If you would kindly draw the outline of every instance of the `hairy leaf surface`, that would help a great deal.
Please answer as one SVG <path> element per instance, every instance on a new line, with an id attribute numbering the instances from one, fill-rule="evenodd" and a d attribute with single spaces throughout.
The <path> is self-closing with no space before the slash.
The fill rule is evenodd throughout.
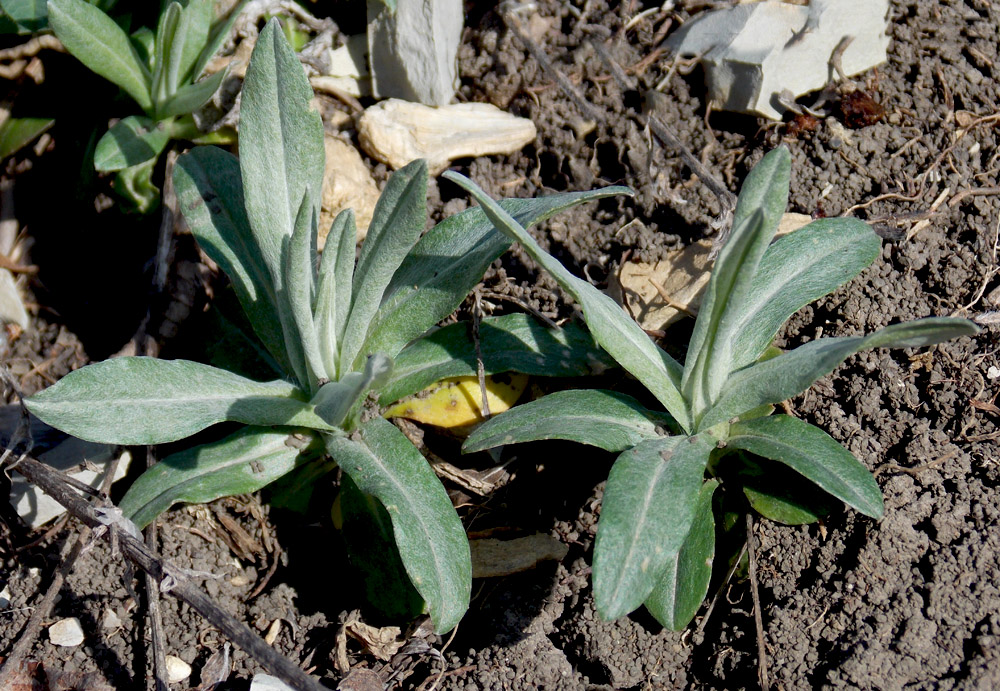
<path id="1" fill-rule="evenodd" d="M 427 603 L 436 632 L 444 633 L 455 627 L 468 607 L 471 594 L 471 568 L 469 544 L 463 527 L 443 486 L 425 459 L 396 427 L 382 418 L 375 418 L 362 425 L 356 438 L 326 435 L 327 450 L 361 491 L 378 498 L 390 516 L 397 545 L 406 570 L 414 586 Z"/>
<path id="2" fill-rule="evenodd" d="M 668 560 L 681 548 L 694 520 L 705 469 L 715 441 L 701 435 L 689 437 L 679 436 L 647 440 L 620 455 L 611 469 L 605 491 L 595 544 L 593 566 L 594 595 L 598 612 L 606 621 L 624 616 L 638 607 L 648 598 L 663 576 Z"/>
<path id="3" fill-rule="evenodd" d="M 784 401 L 808 389 L 815 381 L 829 373 L 848 357 L 862 350 L 881 347 L 919 347 L 978 332 L 978 327 L 969 320 L 949 318 L 927 318 L 893 325 L 865 337 L 823 338 L 807 343 L 781 355 L 752 365 L 731 375 L 726 383 L 718 402 L 701 420 L 701 429 L 705 429 L 738 416 L 742 413 L 762 405 Z"/>
<path id="4" fill-rule="evenodd" d="M 849 506 L 872 518 L 880 518 L 884 511 L 882 494 L 871 473 L 848 451 L 825 432 L 796 418 L 784 415 L 776 415 L 740 422 L 731 427 L 727 447 L 744 450 L 785 464 Z"/>
<path id="5" fill-rule="evenodd" d="M 91 70 L 122 88 L 148 113 L 152 111 L 152 101 L 150 97 L 150 74 L 143 65 L 127 35 L 110 17 L 96 7 L 82 0 L 49 0 L 49 23 L 57 36 L 69 52 Z"/>
<path id="6" fill-rule="evenodd" d="M 715 524 L 712 503 L 714 492 L 719 484 L 717 480 L 709 480 L 702 485 L 699 495 L 691 528 L 681 547 L 668 561 L 663 575 L 644 604 L 649 611 L 663 626 L 674 631 L 681 631 L 693 619 L 706 595 L 710 584 L 715 547 Z"/>
<path id="7" fill-rule="evenodd" d="M 307 447 L 308 437 L 300 440 L 292 437 L 294 429 L 273 430 L 256 427 L 248 427 L 219 441 L 172 454 L 145 471 L 132 485 L 119 505 L 125 516 L 142 528 L 177 502 L 197 503 L 208 502 L 221 497 L 254 492 L 317 456 L 319 450 Z"/>
<path id="8" fill-rule="evenodd" d="M 210 366 L 183 360 L 162 360 L 145 357 L 122 357 L 92 364 L 68 374 L 55 384 L 25 401 L 29 411 L 48 424 L 84 440 L 127 445 L 159 444 L 182 439 L 219 422 L 231 421 L 260 426 L 272 425 L 306 426 L 326 430 L 334 429 L 317 416 L 300 389 L 284 381 L 256 382 Z"/>
<path id="9" fill-rule="evenodd" d="M 644 441 L 662 436 L 662 428 L 673 421 L 666 415 L 647 410 L 629 396 L 605 390 L 570 390 L 553 393 L 536 400 L 513 408 L 484 423 L 471 433 L 463 445 L 463 452 L 474 452 L 509 444 L 550 439 L 560 439 L 592 445 L 607 451 L 622 452 Z"/>

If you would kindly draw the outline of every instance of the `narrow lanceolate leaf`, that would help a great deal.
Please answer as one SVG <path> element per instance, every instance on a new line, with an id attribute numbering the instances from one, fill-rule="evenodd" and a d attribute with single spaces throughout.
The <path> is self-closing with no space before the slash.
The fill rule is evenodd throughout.
<path id="1" fill-rule="evenodd" d="M 719 483 L 713 479 L 704 483 L 700 491 L 691 528 L 680 549 L 668 561 L 663 575 L 651 594 L 644 604 L 651 614 L 666 628 L 676 631 L 682 630 L 694 617 L 707 593 L 711 579 L 715 547 L 715 525 L 712 504 L 712 496 Z"/>
<path id="2" fill-rule="evenodd" d="M 484 423 L 471 433 L 462 447 L 463 453 L 479 451 L 504 445 L 538 440 L 559 439 L 578 442 L 614 452 L 620 452 L 636 446 L 644 441 L 664 436 L 665 430 L 672 422 L 667 415 L 647 410 L 628 395 L 603 390 L 569 390 L 554 393 L 531 402 L 513 408 Z"/>
<path id="3" fill-rule="evenodd" d="M 168 456 L 143 473 L 132 485 L 119 505 L 125 515 L 142 529 L 172 505 L 179 502 L 196 503 L 208 502 L 221 497 L 253 492 L 267 485 L 306 462 L 317 457 L 321 451 L 310 444 L 311 434 L 288 429 L 273 430 L 249 426 L 217 442 L 182 451 Z"/>
<path id="4" fill-rule="evenodd" d="M 466 189 L 480 204 L 484 212 L 499 230 L 512 239 L 518 241 L 529 255 L 552 275 L 556 280 L 581 306 L 588 326 L 596 341 L 625 369 L 638 379 L 666 408 L 683 428 L 689 429 L 688 408 L 680 392 L 681 366 L 652 342 L 642 329 L 610 298 L 585 281 L 574 276 L 554 258 L 547 254 L 515 219 L 471 181 L 457 173 L 447 172 L 445 176 Z"/>
<path id="5" fill-rule="evenodd" d="M 215 2 L 211 0 L 190 0 L 182 11 L 182 22 L 185 26 L 182 45 L 175 49 L 179 54 L 177 65 L 177 72 L 174 89 L 181 84 L 193 82 L 199 75 L 191 73 L 209 37 L 215 18 Z"/>
<path id="6" fill-rule="evenodd" d="M 950 318 L 928 318 L 892 325 L 865 337 L 822 338 L 771 359 L 760 362 L 735 373 L 728 379 L 717 403 L 701 420 L 700 428 L 705 429 L 729 420 L 759 406 L 781 402 L 806 390 L 819 378 L 828 374 L 848 357 L 863 350 L 881 347 L 919 347 L 934 344 L 964 335 L 972 335 L 978 332 L 978 328 L 972 321 Z"/>
<path id="7" fill-rule="evenodd" d="M 247 214 L 264 263 L 271 271 L 277 291 L 281 291 L 282 239 L 292 234 L 295 218 L 304 195 L 311 189 L 310 206 L 317 206 L 324 168 L 323 126 L 319 114 L 308 106 L 313 94 L 301 65 L 284 36 L 277 18 L 270 21 L 260 35 L 248 66 L 241 97 L 240 142 L 240 163 L 243 179 Z"/>
<path id="8" fill-rule="evenodd" d="M 224 69 L 210 76 L 199 82 L 185 85 L 180 88 L 158 108 L 158 116 L 165 118 L 193 113 L 206 103 L 218 89 L 228 73 L 228 69 Z"/>
<path id="9" fill-rule="evenodd" d="M 818 220 L 777 240 L 766 250 L 749 288 L 743 309 L 733 327 L 734 339 L 732 350 L 731 372 L 740 369 L 752 363 L 764 352 L 786 320 L 804 306 L 830 293 L 856 276 L 879 256 L 881 244 L 879 238 L 865 222 L 849 218 L 830 218 Z"/>
<path id="10" fill-rule="evenodd" d="M 746 303 L 747 295 L 760 261 L 776 231 L 787 202 L 790 171 L 790 156 L 786 148 L 779 147 L 768 154 L 748 175 L 738 200 L 732 233 L 715 262 L 690 342 L 682 382 L 683 393 L 691 405 L 695 423 L 716 398 L 731 369 L 733 340 Z"/>
<path id="11" fill-rule="evenodd" d="M 359 403 L 370 389 L 377 388 L 388 379 L 392 371 L 393 361 L 380 353 L 369 357 L 363 372 L 351 372 L 343 375 L 339 381 L 333 381 L 324 385 L 313 398 L 312 402 L 315 406 L 316 413 L 332 426 L 341 427 L 352 407 Z"/>
<path id="12" fill-rule="evenodd" d="M 181 4 L 175 1 L 170 3 L 160 15 L 155 40 L 155 56 L 151 82 L 151 90 L 155 111 L 159 110 L 159 106 L 164 103 L 176 88 L 176 72 L 180 58 L 180 46 L 184 43 L 187 26 L 181 19 Z M 162 117 L 157 112 L 155 117 Z"/>
<path id="13" fill-rule="evenodd" d="M 472 208 L 446 219 L 426 233 L 407 256 L 393 277 L 374 320 L 364 349 L 369 352 L 383 352 L 393 355 L 454 311 L 465 297 L 480 280 L 491 263 L 510 247 L 511 241 L 497 230 L 481 208 Z M 625 187 L 609 187 L 602 190 L 568 193 L 532 199 L 504 199 L 499 204 L 525 228 L 538 223 L 559 212 L 584 202 L 631 192 Z"/>
<path id="14" fill-rule="evenodd" d="M 103 172 L 118 171 L 157 158 L 169 142 L 170 134 L 164 123 L 156 123 L 149 118 L 138 116 L 130 116 L 121 120 L 103 135 L 96 146 L 94 154 L 94 164 L 96 169 Z"/>
<path id="15" fill-rule="evenodd" d="M 356 228 L 354 211 L 346 208 L 338 214 L 330 228 L 319 268 L 317 293 L 314 318 L 321 356 L 329 378 L 333 380 L 340 378 L 338 363 L 341 333 L 346 322 L 351 300 Z"/>
<path id="16" fill-rule="evenodd" d="M 150 97 L 150 74 L 142 64 L 128 36 L 113 20 L 98 8 L 82 0 L 49 0 L 49 24 L 68 51 L 90 69 L 123 89 L 147 112 L 152 111 L 152 101 Z"/>
<path id="17" fill-rule="evenodd" d="M 606 485 L 595 544 L 593 566 L 594 595 L 598 612 L 604 619 L 611 620 L 630 613 L 647 599 L 662 577 L 668 560 L 679 550 L 690 530 L 695 515 L 706 466 L 715 441 L 703 435 L 688 437 L 681 436 L 648 440 L 621 454 L 613 466 Z"/>
<path id="18" fill-rule="evenodd" d="M 354 276 L 350 310 L 341 345 L 340 366 L 341 371 L 355 370 L 372 351 L 362 348 L 391 279 L 419 238 L 426 224 L 427 165 L 424 160 L 415 160 L 391 176 L 376 205 L 371 223 L 360 254 Z"/>
<path id="19" fill-rule="evenodd" d="M 481 355 L 485 374 L 513 371 L 539 376 L 586 376 L 610 367 L 614 364 L 588 333 L 575 324 L 569 323 L 560 328 L 549 328 L 523 312 L 494 318 L 483 319 L 479 326 L 479 353 L 477 354 L 471 322 L 461 322 L 438 329 L 403 349 L 396 358 L 392 378 L 380 393 L 380 404 L 385 405 L 417 392 L 441 379 L 477 374 L 477 355 Z"/>
<path id="20" fill-rule="evenodd" d="M 302 200 L 296 219 L 294 231 L 290 239 L 286 239 L 283 285 L 284 306 L 278 310 L 285 328 L 286 351 L 292 358 L 302 357 L 304 379 L 299 379 L 314 392 L 319 380 L 332 378 L 333 374 L 328 374 L 320 354 L 319 341 L 313 319 L 316 279 L 316 255 L 317 217 L 307 191 Z"/>
<path id="21" fill-rule="evenodd" d="M 54 385 L 25 401 L 29 410 L 42 421 L 81 439 L 105 443 L 129 445 L 159 444 L 182 439 L 219 422 L 232 421 L 255 425 L 280 425 L 305 426 L 325 430 L 334 430 L 317 416 L 300 389 L 284 381 L 256 382 L 210 366 L 183 360 L 170 361 L 144 357 L 123 357 L 92 364 L 70 373 Z"/>
<path id="22" fill-rule="evenodd" d="M 211 27 L 210 32 L 195 62 L 187 76 L 188 81 L 192 81 L 198 78 L 215 55 L 221 48 L 234 24 L 245 8 L 249 0 L 240 0 L 236 6 L 232 8 L 225 19 L 217 22 Z M 214 2 L 205 1 L 214 6 Z"/>
<path id="23" fill-rule="evenodd" d="M 201 247 L 225 272 L 233 285 L 242 306 L 259 338 L 287 375 L 293 375 L 294 371 L 286 353 L 282 327 L 278 316 L 277 301 L 269 268 L 263 260 L 262 253 L 251 230 L 244 206 L 242 179 L 238 159 L 222 149 L 207 146 L 196 148 L 180 157 L 174 169 L 174 183 L 181 213 Z"/>
<path id="24" fill-rule="evenodd" d="M 0 127 L 0 159 L 5 158 L 25 146 L 52 126 L 56 120 L 48 118 L 8 118 Z"/>
<path id="25" fill-rule="evenodd" d="M 455 627 L 468 608 L 471 592 L 471 566 L 469 545 L 462 525 L 443 486 L 425 459 L 395 426 L 380 417 L 363 424 L 356 438 L 326 435 L 326 445 L 329 453 L 362 491 L 375 497 L 383 504 L 391 519 L 396 542 L 406 570 L 415 587 L 427 604 L 436 633 L 443 633 Z"/>
<path id="26" fill-rule="evenodd" d="M 872 518 L 880 518 L 884 511 L 881 492 L 872 475 L 854 456 L 830 436 L 818 428 L 793 417 L 782 415 L 777 415 L 740 422 L 731 427 L 727 448 L 741 449 L 785 464 L 849 506 Z"/>

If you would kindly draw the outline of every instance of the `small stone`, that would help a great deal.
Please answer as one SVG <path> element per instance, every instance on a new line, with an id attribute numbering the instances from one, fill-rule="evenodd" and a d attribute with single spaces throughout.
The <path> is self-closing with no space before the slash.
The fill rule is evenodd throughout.
<path id="1" fill-rule="evenodd" d="M 107 606 L 102 615 L 101 622 L 101 626 L 105 631 L 114 632 L 120 630 L 122 627 L 122 622 L 116 612 L 111 608 Z"/>
<path id="2" fill-rule="evenodd" d="M 6 609 L 10 607 L 11 603 L 11 598 L 12 596 L 9 589 L 9 585 L 5 585 L 2 591 L 0 591 L 0 610 Z"/>
<path id="3" fill-rule="evenodd" d="M 987 378 L 991 380 L 996 379 L 1000 376 L 1000 368 L 992 364 L 988 369 L 987 374 Z"/>
<path id="4" fill-rule="evenodd" d="M 79 619 L 75 617 L 69 617 L 61 620 L 51 625 L 48 630 L 50 640 L 53 644 L 65 647 L 74 647 L 83 643 L 84 639 L 84 634 Z"/>
<path id="5" fill-rule="evenodd" d="M 167 678 L 169 683 L 178 683 L 188 678 L 192 672 L 192 668 L 183 660 L 178 657 L 171 655 L 165 657 L 167 672 Z"/>

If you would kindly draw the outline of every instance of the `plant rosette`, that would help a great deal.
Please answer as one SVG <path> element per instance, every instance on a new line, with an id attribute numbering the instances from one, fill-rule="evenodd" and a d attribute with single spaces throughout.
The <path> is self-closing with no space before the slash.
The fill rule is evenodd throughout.
<path id="1" fill-rule="evenodd" d="M 892 325 L 869 336 L 822 338 L 777 355 L 769 351 L 773 338 L 790 315 L 852 279 L 880 255 L 880 240 L 865 222 L 849 218 L 820 219 L 771 243 L 788 200 L 791 156 L 783 146 L 767 154 L 748 176 L 739 195 L 732 234 L 718 255 L 692 334 L 684 366 L 655 344 L 612 299 L 572 274 L 539 247 L 518 221 L 467 179 L 455 173 L 444 174 L 470 192 L 499 230 L 521 245 L 579 304 L 592 337 L 660 402 L 673 419 L 667 426 L 634 399 L 609 391 L 565 391 L 513 408 L 480 426 L 463 445 L 466 452 L 539 439 L 572 440 L 620 453 L 608 476 L 594 547 L 593 584 L 597 610 L 606 620 L 626 615 L 643 604 L 666 628 L 681 629 L 691 621 L 709 589 L 716 536 L 713 494 L 721 483 L 740 483 L 751 507 L 767 517 L 791 523 L 816 519 L 806 497 L 791 498 L 780 490 L 792 480 L 813 485 L 871 518 L 880 518 L 884 511 L 881 491 L 867 468 L 823 430 L 789 415 L 771 415 L 774 405 L 801 393 L 857 351 L 880 347 L 919 347 L 978 332 L 978 326 L 964 319 L 930 318 Z M 724 472 L 735 458 L 740 472 Z"/>
<path id="2" fill-rule="evenodd" d="M 302 67 L 275 19 L 262 31 L 249 63 L 242 93 L 239 158 L 217 147 L 199 147 L 180 157 L 173 173 L 179 208 L 201 247 L 227 274 L 253 330 L 243 336 L 276 373 L 276 380 L 259 382 L 234 372 L 191 361 L 125 357 L 88 365 L 25 401 L 30 411 L 44 422 L 86 440 L 125 445 L 159 444 L 183 439 L 220 422 L 243 423 L 244 427 L 222 439 L 173 454 L 143 473 L 120 502 L 126 517 L 143 527 L 175 502 L 201 502 L 260 489 L 296 469 L 321 474 L 335 461 L 349 480 L 351 507 L 369 506 L 373 518 L 387 514 L 401 562 L 440 633 L 452 629 L 468 607 L 471 585 L 469 546 L 461 521 L 430 465 L 397 427 L 378 414 L 383 408 L 442 379 L 476 374 L 480 361 L 487 374 L 510 371 L 549 376 L 580 376 L 608 363 L 589 335 L 580 328 L 548 329 L 522 314 L 481 320 L 478 354 L 467 323 L 435 329 L 435 325 L 452 313 L 510 243 L 476 207 L 444 220 L 425 233 L 427 166 L 419 160 L 394 173 L 382 192 L 355 267 L 356 232 L 353 211 L 344 211 L 333 221 L 321 259 L 317 257 L 318 216 L 324 164 L 323 124 L 309 104 L 312 93 Z M 502 201 L 501 208 L 526 226 L 580 202 L 626 193 L 626 188 Z"/>

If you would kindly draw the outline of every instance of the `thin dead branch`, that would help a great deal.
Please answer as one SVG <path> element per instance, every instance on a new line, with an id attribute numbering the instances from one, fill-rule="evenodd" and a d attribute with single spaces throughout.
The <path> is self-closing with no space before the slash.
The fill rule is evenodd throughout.
<path id="1" fill-rule="evenodd" d="M 128 524 L 123 520 L 111 521 L 98 515 L 96 508 L 75 492 L 62 473 L 28 456 L 23 456 L 14 468 L 29 481 L 61 504 L 74 516 L 91 528 L 104 527 L 104 537 L 117 539 L 122 553 L 160 583 L 160 591 L 169 593 L 191 607 L 265 668 L 294 688 L 303 691 L 327 691 L 315 678 L 308 675 L 293 662 L 273 649 L 258 635 L 227 612 L 191 581 L 186 571 L 163 559 L 154 553 L 139 539 L 130 534 L 125 528 Z"/>

